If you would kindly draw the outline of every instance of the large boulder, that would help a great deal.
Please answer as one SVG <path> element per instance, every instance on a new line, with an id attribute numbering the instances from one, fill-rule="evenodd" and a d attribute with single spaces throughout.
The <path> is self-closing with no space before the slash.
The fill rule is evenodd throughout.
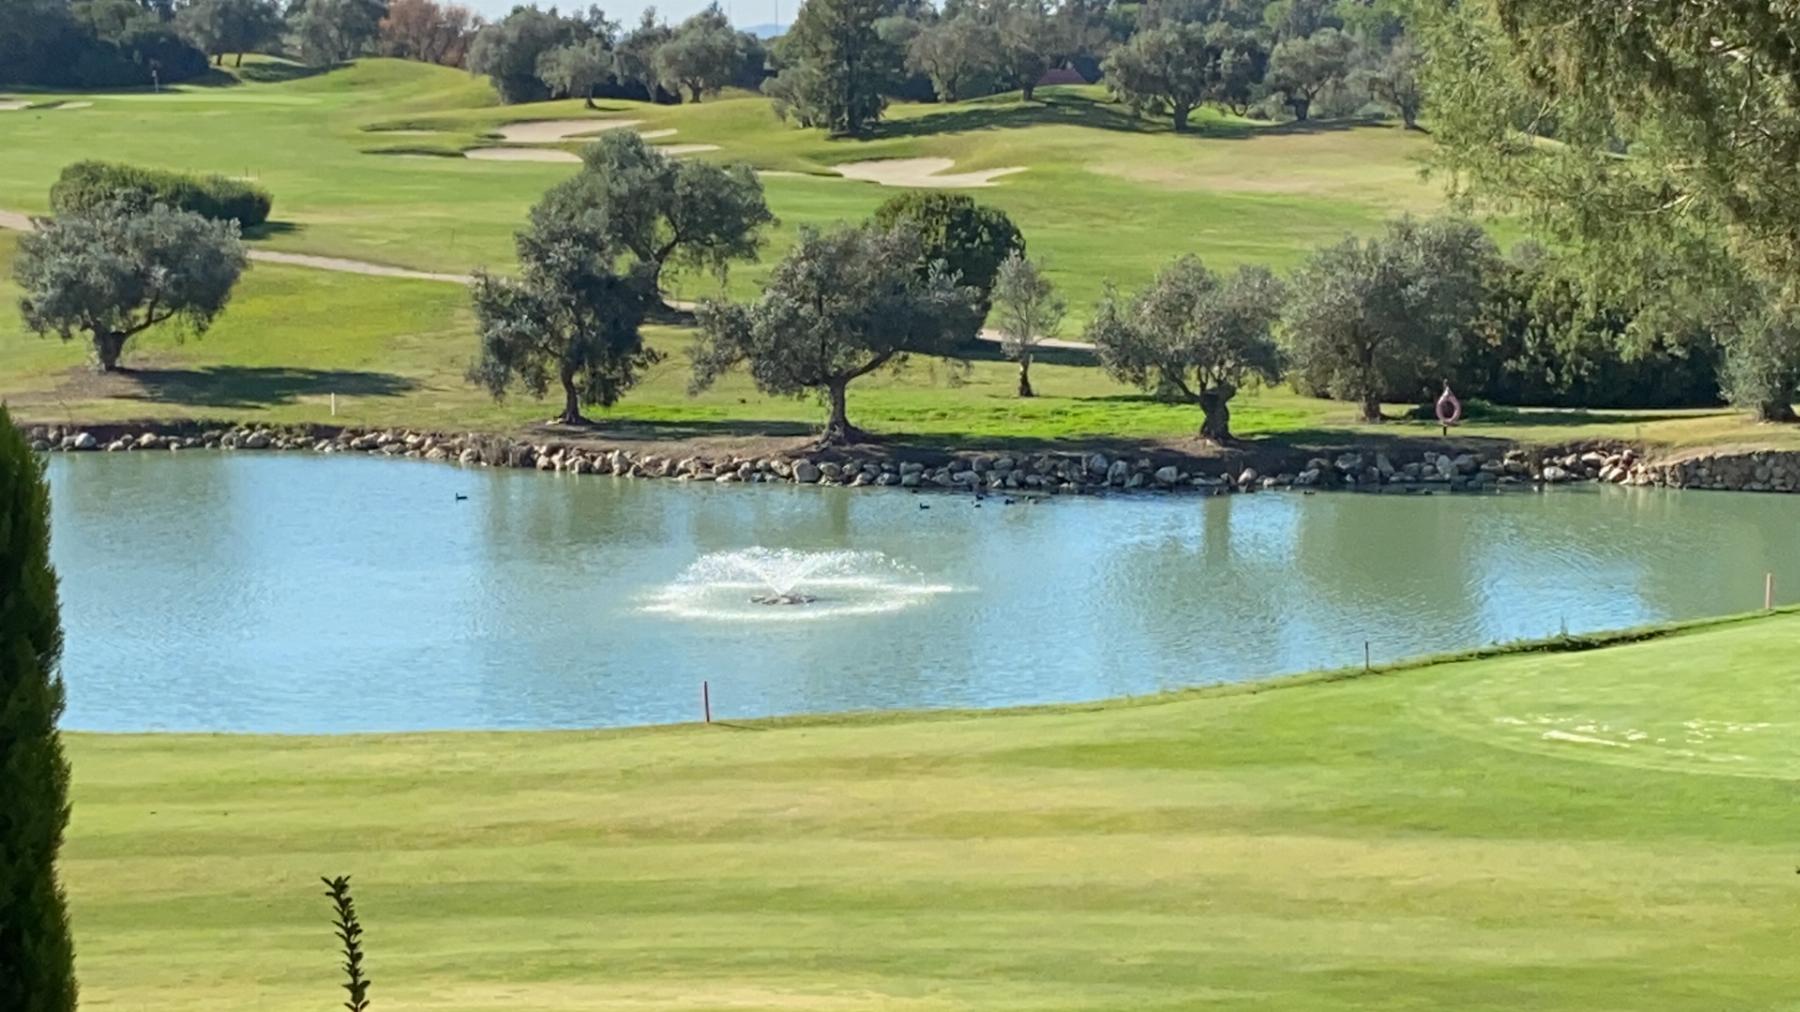
<path id="1" fill-rule="evenodd" d="M 809 460 L 802 459 L 794 462 L 792 469 L 793 480 L 797 483 L 810 484 L 818 482 L 822 474 L 819 468 Z"/>

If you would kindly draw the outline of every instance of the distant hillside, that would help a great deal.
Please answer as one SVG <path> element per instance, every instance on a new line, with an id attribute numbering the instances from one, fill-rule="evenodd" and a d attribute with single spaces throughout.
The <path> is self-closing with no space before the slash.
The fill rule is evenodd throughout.
<path id="1" fill-rule="evenodd" d="M 741 30 L 751 33 L 760 39 L 767 39 L 784 35 L 789 29 L 789 25 L 773 23 L 763 23 L 754 25 L 742 27 Z"/>

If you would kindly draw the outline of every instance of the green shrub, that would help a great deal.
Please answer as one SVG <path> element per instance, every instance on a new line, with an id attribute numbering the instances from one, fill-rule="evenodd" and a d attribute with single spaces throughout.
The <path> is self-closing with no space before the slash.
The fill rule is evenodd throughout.
<path id="1" fill-rule="evenodd" d="M 83 161 L 67 165 L 50 191 L 52 209 L 58 214 L 76 213 L 90 209 L 126 191 L 141 194 L 150 202 L 190 211 L 213 220 L 236 220 L 242 228 L 252 227 L 266 222 L 272 206 L 272 195 L 258 186 L 220 176 L 201 176 L 102 161 Z"/>

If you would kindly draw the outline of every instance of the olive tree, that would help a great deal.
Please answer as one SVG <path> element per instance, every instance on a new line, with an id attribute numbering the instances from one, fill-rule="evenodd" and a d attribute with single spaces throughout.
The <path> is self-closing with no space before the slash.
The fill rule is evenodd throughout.
<path id="1" fill-rule="evenodd" d="M 704 94 L 716 93 L 736 79 L 742 70 L 749 47 L 745 36 L 733 28 L 722 11 L 715 4 L 678 25 L 670 37 L 654 50 L 652 61 L 657 80 L 667 89 L 678 94 L 685 90 L 690 102 L 699 103 Z"/>
<path id="2" fill-rule="evenodd" d="M 203 333 L 225 307 L 247 261 L 235 221 L 220 222 L 158 204 L 145 208 L 141 201 L 115 200 L 51 220 L 40 220 L 38 230 L 22 238 L 13 274 L 23 292 L 19 305 L 25 325 L 37 334 L 55 333 L 67 341 L 82 333 L 92 345 L 98 367 L 103 372 L 117 371 L 124 347 L 131 338 L 165 322 Z"/>
<path id="3" fill-rule="evenodd" d="M 1276 46 L 1269 57 L 1266 82 L 1269 86 L 1284 93 L 1286 103 L 1298 121 L 1307 121 L 1313 103 L 1324 89 L 1347 78 L 1351 70 L 1351 62 L 1356 50 L 1355 38 L 1335 28 L 1326 27 L 1304 37 L 1287 39 Z"/>
<path id="4" fill-rule="evenodd" d="M 1169 111 L 1176 132 L 1185 131 L 1192 111 L 1208 101 L 1235 108 L 1245 104 L 1266 60 L 1256 35 L 1223 24 L 1171 23 L 1137 32 L 1128 43 L 1115 49 L 1104 64 L 1107 87 L 1135 111 Z"/>
<path id="5" fill-rule="evenodd" d="M 1066 313 L 1066 304 L 1038 264 L 1015 250 L 1000 264 L 993 291 L 993 301 L 1003 352 L 1019 363 L 1018 396 L 1026 398 L 1035 396 L 1029 376 L 1034 350 L 1043 340 L 1054 336 Z"/>
<path id="6" fill-rule="evenodd" d="M 700 335 L 693 350 L 692 389 L 697 393 L 740 364 L 746 367 L 759 390 L 774 396 L 823 395 L 830 407 L 821 445 L 856 442 L 865 436 L 847 417 L 847 388 L 852 381 L 886 367 L 898 367 L 912 354 L 950 355 L 971 336 L 967 328 L 978 295 L 940 267 L 923 276 L 914 269 L 923 249 L 916 230 L 904 226 L 891 229 L 866 225 L 821 232 L 804 227 L 794 248 L 777 266 L 758 300 L 746 305 L 707 300 L 699 310 Z"/>
<path id="7" fill-rule="evenodd" d="M 569 43 L 546 51 L 539 56 L 536 66 L 537 77 L 554 93 L 569 96 L 582 95 L 585 108 L 594 109 L 594 91 L 606 82 L 612 74 L 614 59 L 605 37 L 595 36 L 582 41 Z"/>
<path id="8" fill-rule="evenodd" d="M 584 170 L 552 191 L 557 200 L 574 206 L 603 209 L 608 238 L 628 250 L 647 266 L 651 284 L 658 287 L 664 268 L 669 265 L 710 271 L 723 279 L 732 261 L 757 259 L 763 244 L 765 227 L 776 221 L 768 208 L 760 178 L 747 164 L 719 165 L 702 161 L 677 159 L 661 153 L 632 131 L 611 131 L 583 153 Z"/>
<path id="9" fill-rule="evenodd" d="M 1114 377 L 1164 398 L 1198 404 L 1202 411 L 1201 437 L 1218 442 L 1231 440 L 1229 403 L 1241 387 L 1254 382 L 1272 382 L 1280 377 L 1281 354 L 1272 334 L 1285 298 L 1282 283 L 1264 267 L 1244 266 L 1227 278 L 1212 273 L 1198 258 L 1188 254 L 1166 267 L 1149 286 L 1127 302 L 1109 285 L 1086 333 L 1106 369 Z"/>
<path id="10" fill-rule="evenodd" d="M 995 29 L 970 13 L 940 20 L 923 28 L 912 39 L 907 50 L 907 67 L 928 77 L 939 102 L 954 102 L 968 95 L 973 81 L 992 71 L 999 46 L 999 37 Z"/>
<path id="11" fill-rule="evenodd" d="M 468 372 L 470 381 L 485 388 L 497 401 L 516 385 L 541 399 L 555 382 L 564 396 L 557 422 L 581 425 L 583 403 L 611 407 L 660 356 L 643 344 L 640 327 L 655 296 L 651 270 L 610 233 L 605 208 L 573 206 L 554 193 L 534 207 L 529 226 L 514 237 L 522 270 L 517 280 L 478 271 L 470 287 L 478 326 L 479 356 Z"/>
<path id="12" fill-rule="evenodd" d="M 244 52 L 257 50 L 279 39 L 283 24 L 279 8 L 269 0 L 193 0 L 177 12 L 176 23 L 181 34 L 214 59 L 215 66 L 221 64 L 225 53 L 235 53 L 234 65 L 241 66 Z"/>
<path id="13" fill-rule="evenodd" d="M 1350 239 L 1316 252 L 1295 274 L 1284 327 L 1289 357 L 1303 388 L 1360 404 L 1363 421 L 1381 421 L 1380 403 L 1384 395 L 1429 396 L 1433 380 L 1445 377 L 1456 367 L 1462 330 L 1479 314 L 1487 281 L 1499 256 L 1496 247 L 1477 225 L 1461 219 L 1403 220 L 1391 224 L 1384 235 L 1366 240 Z"/>

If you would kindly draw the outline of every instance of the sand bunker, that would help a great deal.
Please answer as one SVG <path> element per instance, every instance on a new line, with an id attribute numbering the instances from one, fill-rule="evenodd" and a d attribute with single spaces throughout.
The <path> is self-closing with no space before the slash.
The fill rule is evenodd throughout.
<path id="1" fill-rule="evenodd" d="M 374 135 L 384 137 L 407 136 L 439 136 L 443 131 L 427 129 L 384 129 L 367 131 Z"/>
<path id="2" fill-rule="evenodd" d="M 13 111 L 22 110 L 28 108 L 30 103 L 24 100 L 0 100 L 0 111 Z"/>
<path id="3" fill-rule="evenodd" d="M 507 148 L 490 147 L 470 149 L 463 152 L 465 158 L 479 160 L 527 162 L 578 163 L 582 160 L 578 155 L 557 149 L 525 147 Z"/>
<path id="4" fill-rule="evenodd" d="M 697 144 L 655 145 L 656 151 L 669 156 L 677 156 L 696 153 L 719 150 L 719 145 L 713 144 Z"/>
<path id="5" fill-rule="evenodd" d="M 48 108 L 52 110 L 59 111 L 80 109 L 91 107 L 94 103 L 90 101 L 75 101 L 71 102 L 63 102 Z"/>
<path id="6" fill-rule="evenodd" d="M 909 158 L 843 163 L 834 167 L 837 172 L 847 178 L 878 183 L 885 186 L 908 187 L 967 188 L 990 186 L 996 177 L 1023 171 L 1025 167 L 1010 167 L 963 173 L 947 173 L 954 165 L 953 160 L 945 158 Z"/>
<path id="7" fill-rule="evenodd" d="M 582 119 L 578 120 L 548 120 L 507 124 L 495 131 L 502 140 L 513 143 L 549 143 L 619 128 L 634 126 L 642 121 L 631 119 Z"/>
<path id="8" fill-rule="evenodd" d="M 678 130 L 673 128 L 667 128 L 649 131 L 639 131 L 639 137 L 646 139 L 657 139 L 672 136 L 678 133 Z"/>

